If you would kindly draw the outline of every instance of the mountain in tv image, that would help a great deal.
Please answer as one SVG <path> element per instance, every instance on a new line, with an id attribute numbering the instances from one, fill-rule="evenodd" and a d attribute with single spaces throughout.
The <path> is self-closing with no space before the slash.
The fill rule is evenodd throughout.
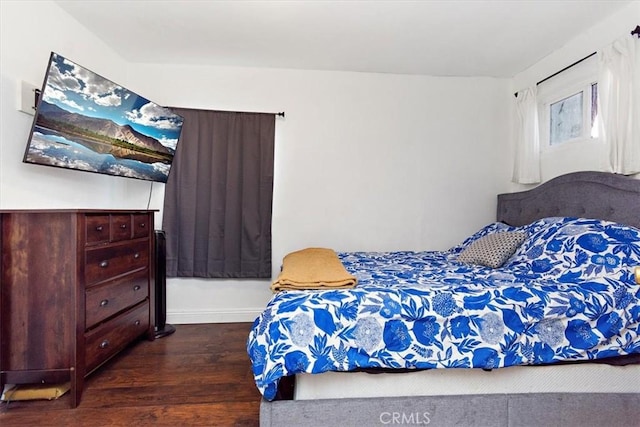
<path id="1" fill-rule="evenodd" d="M 173 150 L 163 145 L 156 139 L 138 132 L 129 125 L 119 125 L 111 120 L 86 116 L 76 113 L 69 112 L 53 104 L 48 103 L 43 100 L 40 105 L 36 121 L 36 125 L 41 128 L 64 133 L 69 137 L 73 137 L 75 141 L 98 153 L 108 153 L 117 158 L 138 160 L 147 163 L 161 162 L 170 163 L 173 157 Z"/>
<path id="2" fill-rule="evenodd" d="M 119 125 L 108 119 L 89 117 L 81 114 L 69 112 L 55 105 L 42 100 L 38 109 L 29 147 L 25 157 L 26 162 L 146 180 L 167 182 L 169 172 L 174 152 L 154 138 L 140 133 L 128 125 Z"/>

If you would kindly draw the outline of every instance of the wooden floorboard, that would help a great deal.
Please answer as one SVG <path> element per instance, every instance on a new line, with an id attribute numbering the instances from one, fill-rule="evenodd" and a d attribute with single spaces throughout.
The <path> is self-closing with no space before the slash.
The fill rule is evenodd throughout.
<path id="1" fill-rule="evenodd" d="M 150 342 L 142 340 L 120 354 L 87 378 L 80 405 L 74 409 L 69 409 L 69 393 L 54 401 L 0 402 L 0 426 L 129 426 L 255 426 L 259 425 L 260 395 L 253 380 L 250 362 L 246 353 L 246 342 L 251 324 L 246 323 L 177 325 L 175 334 Z"/>

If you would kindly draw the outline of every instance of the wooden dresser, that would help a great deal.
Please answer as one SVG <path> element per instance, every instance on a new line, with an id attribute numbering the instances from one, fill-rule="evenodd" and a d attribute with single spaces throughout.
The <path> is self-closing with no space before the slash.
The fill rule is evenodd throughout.
<path id="1" fill-rule="evenodd" d="M 85 377 L 142 335 L 154 340 L 154 234 L 153 211 L 115 210 L 17 210 L 0 212 L 0 389 L 6 384 L 33 384 L 70 382 L 71 406 L 76 407 L 80 401 Z"/>

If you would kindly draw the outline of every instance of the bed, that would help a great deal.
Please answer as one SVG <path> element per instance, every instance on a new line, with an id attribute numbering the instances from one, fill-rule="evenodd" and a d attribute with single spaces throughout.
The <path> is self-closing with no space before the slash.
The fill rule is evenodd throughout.
<path id="1" fill-rule="evenodd" d="M 512 424 L 514 420 L 525 420 L 527 412 L 547 407 L 534 418 L 542 424 L 555 423 L 571 415 L 572 425 L 582 418 L 589 426 L 598 420 L 627 422 L 640 416 L 640 290 L 634 270 L 640 263 L 640 180 L 601 172 L 579 172 L 558 177 L 531 190 L 498 196 L 497 220 L 448 251 L 373 253 L 356 252 L 336 254 L 345 269 L 359 281 L 355 288 L 278 292 L 254 324 L 247 347 L 257 385 L 264 397 L 261 408 L 261 425 L 328 423 L 328 416 L 343 425 L 410 423 Z M 589 409 L 572 412 L 547 410 L 560 402 Z"/>

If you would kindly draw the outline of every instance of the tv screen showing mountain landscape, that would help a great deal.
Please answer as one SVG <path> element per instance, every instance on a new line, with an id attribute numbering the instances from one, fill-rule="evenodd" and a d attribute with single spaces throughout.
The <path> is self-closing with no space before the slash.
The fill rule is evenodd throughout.
<path id="1" fill-rule="evenodd" d="M 160 106 L 129 90 L 52 52 L 24 158 L 24 162 L 161 182 L 167 181 L 184 119 L 165 107 Z"/>

